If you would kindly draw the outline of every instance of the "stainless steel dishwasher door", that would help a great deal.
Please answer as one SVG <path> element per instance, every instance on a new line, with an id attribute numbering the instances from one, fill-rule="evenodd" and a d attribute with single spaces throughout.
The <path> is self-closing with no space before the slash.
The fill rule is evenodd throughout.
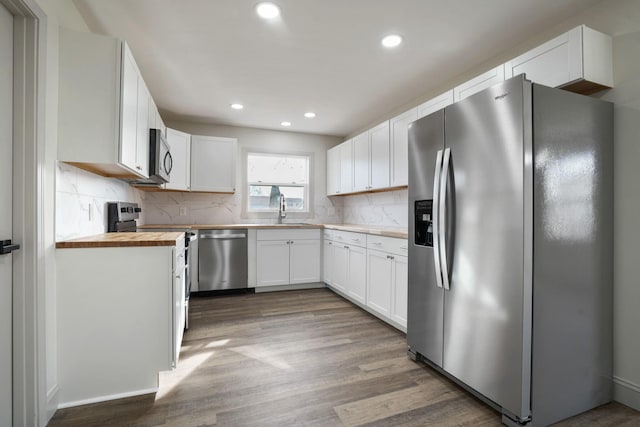
<path id="1" fill-rule="evenodd" d="M 232 230 L 203 230 L 199 231 L 198 260 L 198 291 L 222 290 L 247 288 L 248 280 L 247 239 L 247 229 L 234 229 Z"/>

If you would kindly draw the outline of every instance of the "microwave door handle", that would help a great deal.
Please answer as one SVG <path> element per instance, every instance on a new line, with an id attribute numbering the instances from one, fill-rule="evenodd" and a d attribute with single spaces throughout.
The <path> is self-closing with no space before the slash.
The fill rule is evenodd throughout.
<path id="1" fill-rule="evenodd" d="M 433 223 L 433 248 L 436 283 L 437 287 L 442 288 L 443 284 L 441 266 L 440 253 L 439 222 L 439 206 L 440 202 L 439 200 L 440 184 L 442 164 L 442 150 L 438 150 L 437 152 L 435 168 L 433 192 L 433 203 L 432 207 Z"/>
<path id="2" fill-rule="evenodd" d="M 168 175 L 170 175 L 173 165 L 173 160 L 170 152 L 168 151 L 167 151 L 164 158 L 164 167 L 167 174 Z M 167 161 L 169 161 L 169 166 L 167 166 Z"/>
<path id="3" fill-rule="evenodd" d="M 445 289 L 450 291 L 449 268 L 447 258 L 446 238 L 445 234 L 446 228 L 446 208 L 447 186 L 449 174 L 449 168 L 451 160 L 451 152 L 450 148 L 446 148 L 443 161 L 443 169 L 440 181 L 440 187 L 439 220 L 439 226 L 440 228 L 438 233 L 441 239 L 440 250 L 440 256 L 442 268 L 442 277 Z"/>

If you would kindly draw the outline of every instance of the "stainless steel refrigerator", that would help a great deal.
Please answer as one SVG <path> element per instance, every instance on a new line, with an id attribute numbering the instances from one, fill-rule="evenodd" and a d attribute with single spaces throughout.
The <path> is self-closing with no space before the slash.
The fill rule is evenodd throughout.
<path id="1" fill-rule="evenodd" d="M 498 410 L 505 424 L 546 425 L 611 401 L 612 384 L 613 176 L 613 105 L 594 98 L 533 84 L 520 75 L 412 123 L 409 128 L 409 304 L 407 337 L 410 356 L 428 363 Z"/>

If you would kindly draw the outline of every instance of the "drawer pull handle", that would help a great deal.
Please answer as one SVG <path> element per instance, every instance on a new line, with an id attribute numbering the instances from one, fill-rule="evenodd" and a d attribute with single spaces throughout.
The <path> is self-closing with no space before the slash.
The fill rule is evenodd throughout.
<path id="1" fill-rule="evenodd" d="M 383 244 L 380 242 L 372 242 L 372 244 L 380 246 L 381 245 Z"/>

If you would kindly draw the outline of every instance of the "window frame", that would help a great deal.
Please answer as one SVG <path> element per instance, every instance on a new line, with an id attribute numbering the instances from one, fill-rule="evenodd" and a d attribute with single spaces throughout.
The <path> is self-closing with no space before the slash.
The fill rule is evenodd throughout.
<path id="1" fill-rule="evenodd" d="M 250 200 L 250 190 L 252 185 L 261 185 L 268 186 L 277 185 L 281 187 L 299 187 L 304 189 L 304 209 L 287 209 L 287 218 L 306 218 L 313 215 L 313 205 L 311 202 L 313 195 L 313 169 L 314 157 L 312 152 L 302 152 L 286 150 L 272 150 L 261 148 L 250 148 L 248 147 L 243 149 L 243 188 L 245 193 L 242 198 L 242 206 L 243 216 L 250 218 L 272 218 L 278 213 L 278 209 L 250 209 L 249 198 Z M 304 157 L 307 161 L 307 184 L 280 182 L 271 182 L 249 181 L 249 164 L 248 160 L 250 155 L 262 155 L 288 157 Z"/>

